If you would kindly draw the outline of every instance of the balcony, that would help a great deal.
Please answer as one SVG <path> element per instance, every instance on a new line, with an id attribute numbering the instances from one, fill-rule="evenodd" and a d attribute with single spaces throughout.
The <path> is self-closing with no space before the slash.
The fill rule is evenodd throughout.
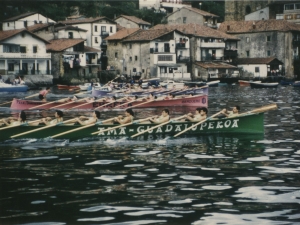
<path id="1" fill-rule="evenodd" d="M 209 56 L 202 56 L 201 61 L 222 61 L 224 57 Z"/>
<path id="2" fill-rule="evenodd" d="M 0 70 L 3 74 L 12 75 L 51 75 L 51 70 L 27 70 L 29 71 L 23 70 Z"/>
<path id="3" fill-rule="evenodd" d="M 150 53 L 170 53 L 170 48 L 166 48 L 162 47 L 163 48 L 150 48 Z"/>
<path id="4" fill-rule="evenodd" d="M 186 45 L 186 43 L 176 43 L 176 48 L 179 49 L 183 49 L 187 48 Z"/>
<path id="5" fill-rule="evenodd" d="M 109 36 L 109 33 L 105 31 L 102 31 L 100 36 L 103 38 L 105 38 Z"/>
<path id="6" fill-rule="evenodd" d="M 200 42 L 200 47 L 205 48 L 225 48 L 225 43 L 223 42 Z"/>
<path id="7" fill-rule="evenodd" d="M 190 57 L 186 56 L 178 56 L 177 58 L 177 62 L 180 63 L 186 63 L 190 62 Z"/>
<path id="8" fill-rule="evenodd" d="M 51 53 L 36 54 L 22 53 L 0 53 L 0 58 L 3 59 L 51 59 Z"/>
<path id="9" fill-rule="evenodd" d="M 237 50 L 226 50 L 225 48 L 224 52 L 224 56 L 237 57 L 238 53 L 237 54 Z"/>

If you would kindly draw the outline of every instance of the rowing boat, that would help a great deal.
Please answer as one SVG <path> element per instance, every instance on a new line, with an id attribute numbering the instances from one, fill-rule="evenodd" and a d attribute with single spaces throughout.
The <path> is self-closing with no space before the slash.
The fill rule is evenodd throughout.
<path id="1" fill-rule="evenodd" d="M 1 82 L 0 83 L 0 92 L 26 92 L 28 90 L 28 86 L 26 85 L 17 84 L 17 85 L 8 84 Z"/>
<path id="2" fill-rule="evenodd" d="M 186 132 L 186 135 L 193 134 L 193 135 L 226 133 L 231 134 L 264 134 L 264 113 L 258 113 L 256 114 L 248 114 L 238 117 L 214 119 L 209 120 L 201 124 Z M 157 125 L 158 124 L 145 123 L 147 124 L 139 123 L 133 123 L 133 124 L 99 133 L 96 135 L 91 135 L 92 133 L 110 128 L 117 125 L 101 124 L 89 127 L 60 136 L 59 139 L 64 139 L 75 140 L 92 137 L 110 137 L 125 136 L 129 137 Z M 171 121 L 170 123 L 154 129 L 144 134 L 145 135 L 151 135 L 155 137 L 162 135 L 172 135 L 180 132 L 196 123 L 190 122 L 179 122 Z M 34 139 L 46 138 L 80 127 L 80 125 L 60 125 L 26 134 L 16 138 L 36 138 Z M 11 136 L 21 133 L 36 129 L 43 126 L 22 126 L 18 127 L 13 127 L 4 131 L 6 132 L 1 132 L 0 139 L 1 142 L 11 139 Z"/>
<path id="3" fill-rule="evenodd" d="M 78 89 L 79 89 L 79 86 L 73 85 L 67 85 L 57 84 L 57 88 L 63 90 Z"/>
<path id="4" fill-rule="evenodd" d="M 250 86 L 250 83 L 261 83 L 261 81 L 251 81 L 243 80 L 239 80 L 238 82 L 240 86 Z"/>
<path id="5" fill-rule="evenodd" d="M 277 82 L 271 83 L 257 83 L 251 82 L 250 84 L 251 88 L 277 88 L 278 84 Z"/>
<path id="6" fill-rule="evenodd" d="M 68 109 L 72 108 L 89 110 L 87 109 L 94 109 L 105 104 L 107 105 L 101 108 L 108 109 L 116 107 L 119 105 L 122 105 L 122 108 L 131 107 L 145 108 L 160 107 L 169 107 L 173 106 L 180 107 L 207 107 L 208 103 L 208 95 L 197 95 L 195 96 L 190 96 L 183 98 L 178 98 L 166 100 L 155 100 L 147 102 L 146 100 L 135 101 L 128 104 L 123 104 L 127 101 L 114 102 L 111 104 L 106 104 L 110 102 L 92 102 L 88 104 L 84 104 L 83 102 L 70 102 L 70 104 L 65 104 L 65 102 L 53 102 L 45 104 L 45 102 L 41 101 L 26 100 L 14 98 L 11 104 L 11 109 L 16 110 L 26 110 L 35 107 L 35 109 L 47 109 L 51 108 L 60 109 Z"/>

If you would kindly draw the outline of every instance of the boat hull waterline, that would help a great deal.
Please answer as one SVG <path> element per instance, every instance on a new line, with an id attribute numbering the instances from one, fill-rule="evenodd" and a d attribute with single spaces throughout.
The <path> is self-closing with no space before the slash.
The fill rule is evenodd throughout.
<path id="1" fill-rule="evenodd" d="M 182 135 L 186 135 L 193 134 L 193 135 L 226 133 L 233 134 L 264 134 L 264 113 L 259 113 L 257 114 L 250 114 L 238 117 L 215 119 L 209 120 L 191 129 Z M 142 123 L 133 123 L 133 124 L 92 135 L 92 133 L 113 127 L 119 125 L 113 124 L 106 124 L 95 125 L 57 137 L 57 139 L 65 139 L 74 140 L 92 137 L 111 137 L 124 136 L 128 137 L 158 125 L 151 123 L 144 124 Z M 58 125 L 56 126 L 44 129 L 17 137 L 15 139 L 31 138 L 36 139 L 46 138 L 81 127 L 80 125 Z M 155 136 L 164 135 L 175 135 L 196 123 L 190 122 L 177 122 L 171 121 L 170 123 L 154 129 L 145 133 L 144 135 L 151 135 Z M 14 127 L 1 131 L 0 140 L 2 142 L 11 139 L 12 136 L 39 128 L 40 126 L 21 126 L 19 127 Z"/>
<path id="2" fill-rule="evenodd" d="M 85 102 L 74 102 L 67 104 L 64 102 L 54 102 L 47 104 L 47 102 L 27 100 L 17 99 L 13 99 L 12 103 L 10 108 L 14 110 L 27 110 L 33 107 L 36 107 L 33 109 L 43 109 L 43 110 L 52 108 L 55 109 L 69 109 L 74 107 L 74 109 L 94 109 L 101 106 L 106 104 L 107 105 L 103 107 L 99 108 L 99 110 L 104 109 L 119 108 L 135 107 L 140 108 L 165 107 L 177 106 L 184 107 L 208 107 L 208 95 L 198 95 L 194 96 L 183 98 L 164 100 L 159 100 L 149 101 L 147 104 L 146 101 L 137 101 L 126 104 L 123 104 L 127 102 L 115 102 L 111 104 L 107 104 L 108 102 L 96 102 L 85 104 Z M 121 107 L 118 105 L 122 105 Z"/>

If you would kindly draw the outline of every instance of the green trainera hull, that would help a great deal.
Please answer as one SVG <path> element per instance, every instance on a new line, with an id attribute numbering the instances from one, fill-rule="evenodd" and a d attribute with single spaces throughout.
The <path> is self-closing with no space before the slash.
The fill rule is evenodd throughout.
<path id="1" fill-rule="evenodd" d="M 264 134 L 264 116 L 263 112 L 258 114 L 250 114 L 238 117 L 217 119 L 211 119 L 197 126 L 183 134 L 182 136 L 190 134 L 198 135 L 205 134 L 231 133 L 234 134 Z M 91 133 L 99 131 L 118 125 L 96 125 L 73 132 L 57 137 L 57 139 L 68 139 L 73 140 L 91 137 L 95 138 L 100 137 L 123 136 L 130 137 L 135 134 L 157 125 L 158 124 L 150 124 L 136 123 L 130 125 L 93 135 Z M 142 135 L 152 135 L 156 136 L 167 135 L 171 136 L 178 133 L 195 124 L 191 122 L 177 122 L 171 121 L 170 123 L 154 129 Z M 80 125 L 75 125 L 69 126 L 63 125 L 59 125 L 54 127 L 48 128 L 41 130 L 17 137 L 14 139 L 32 138 L 36 139 L 45 138 L 80 127 Z M 21 126 L 0 131 L 0 141 L 2 142 L 6 140 L 12 139 L 11 136 L 32 130 L 39 128 L 41 126 Z"/>

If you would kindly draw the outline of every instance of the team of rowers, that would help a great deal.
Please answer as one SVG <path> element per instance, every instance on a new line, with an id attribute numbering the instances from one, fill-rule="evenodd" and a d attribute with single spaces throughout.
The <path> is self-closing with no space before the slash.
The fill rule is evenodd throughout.
<path id="1" fill-rule="evenodd" d="M 29 125 L 37 125 L 41 123 L 47 125 L 55 125 L 63 122 L 63 111 L 59 110 L 55 110 L 54 119 L 50 117 L 43 118 L 39 120 L 32 121 L 27 122 L 26 112 L 21 111 L 18 118 L 10 117 L 6 119 L 2 119 L 2 122 L 8 126 L 16 126 L 24 124 Z M 196 109 L 194 114 L 190 113 L 185 115 L 180 121 L 184 121 L 199 122 L 207 119 L 208 110 L 204 107 L 200 107 Z M 101 122 L 100 117 L 101 115 L 99 111 L 94 111 L 91 117 L 81 116 L 73 119 L 72 123 L 77 122 L 81 125 L 85 125 L 96 124 L 97 122 Z M 106 122 L 107 124 L 111 123 L 120 124 L 126 124 L 134 122 L 134 114 L 133 110 L 129 108 L 125 110 L 125 115 L 112 118 L 110 122 Z M 149 118 L 149 122 L 157 124 L 168 122 L 170 120 L 169 109 L 163 109 L 160 116 L 154 116 L 151 118 Z M 239 115 L 240 107 L 237 105 L 235 105 L 230 112 L 226 108 L 221 111 L 223 117 L 234 117 Z"/>

